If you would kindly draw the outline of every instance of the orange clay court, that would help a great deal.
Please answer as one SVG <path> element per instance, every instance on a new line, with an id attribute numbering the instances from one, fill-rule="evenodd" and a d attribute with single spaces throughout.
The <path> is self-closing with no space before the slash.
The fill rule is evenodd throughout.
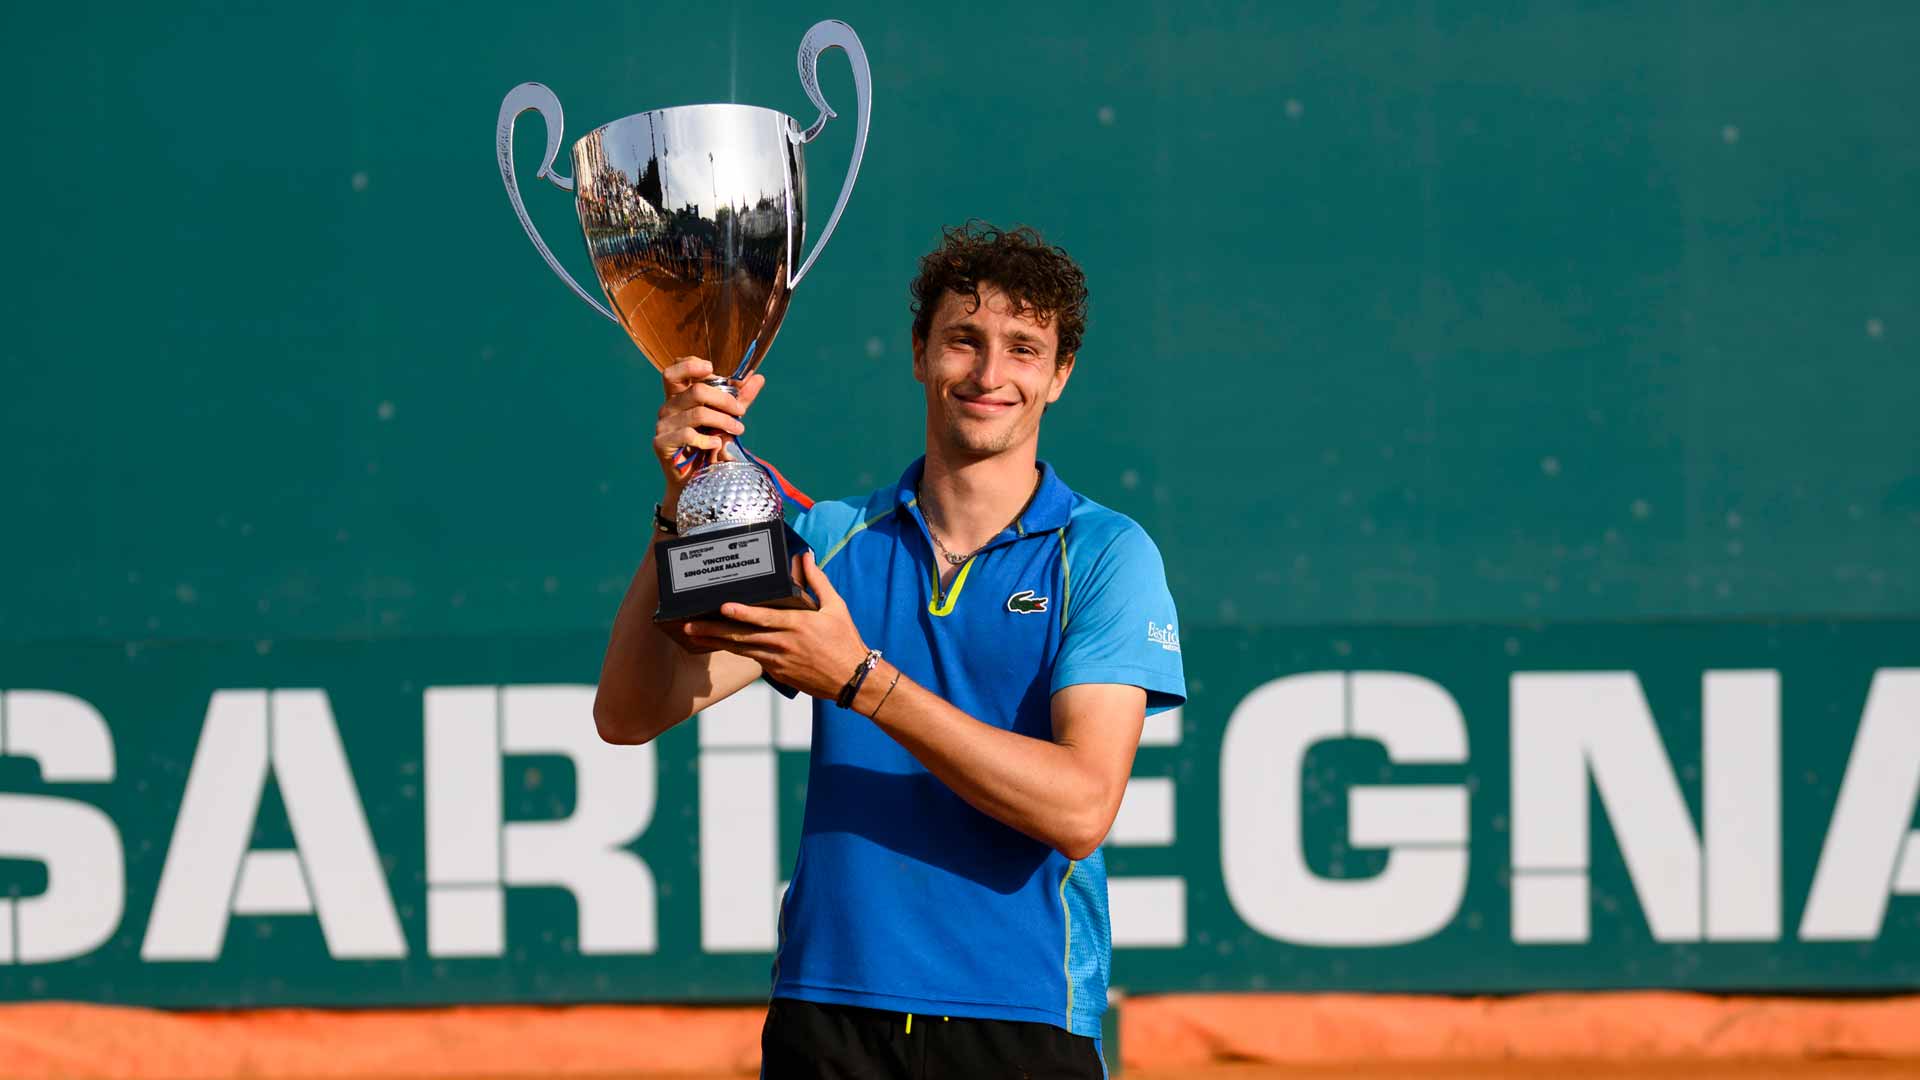
<path id="1" fill-rule="evenodd" d="M 1127 999 L 1120 1034 L 1127 1076 L 1148 1080 L 1287 1077 L 1686 1077 L 1692 1079 L 1803 1076 L 1920 1077 L 1920 997 L 1843 1000 L 1732 997 L 1652 992 L 1479 999 L 1352 995 L 1184 995 Z M 12 1080 L 321 1080 L 506 1080 L 524 1077 L 722 1078 L 755 1075 L 759 1008 L 658 1006 L 492 1007 L 336 1012 L 313 1010 L 177 1013 L 115 1007 L 48 1003 L 0 1007 L 0 1075 Z"/>

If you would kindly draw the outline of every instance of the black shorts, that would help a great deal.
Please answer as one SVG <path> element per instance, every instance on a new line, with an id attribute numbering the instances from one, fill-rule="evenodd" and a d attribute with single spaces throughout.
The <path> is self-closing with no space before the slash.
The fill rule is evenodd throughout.
<path id="1" fill-rule="evenodd" d="M 761 1077 L 765 1080 L 991 1080 L 1004 1077 L 1025 1080 L 1100 1080 L 1106 1075 L 1096 1040 L 1043 1023 L 907 1014 L 786 999 L 773 999 L 763 1028 Z"/>

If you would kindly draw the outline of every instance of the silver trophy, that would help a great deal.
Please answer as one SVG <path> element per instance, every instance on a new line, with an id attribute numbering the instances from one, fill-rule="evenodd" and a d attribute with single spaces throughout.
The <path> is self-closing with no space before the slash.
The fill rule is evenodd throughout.
<path id="1" fill-rule="evenodd" d="M 809 127 L 776 110 L 733 104 L 693 105 L 634 114 L 597 128 L 572 144 L 573 178 L 553 171 L 565 124 L 560 102 L 547 86 L 529 81 L 510 90 L 498 112 L 498 164 L 513 207 L 539 254 L 579 297 L 623 328 L 654 367 L 663 370 L 684 356 L 704 357 L 721 373 L 709 381 L 733 394 L 764 360 L 787 310 L 791 292 L 807 274 L 842 216 L 861 164 L 870 119 L 871 77 L 864 49 L 848 24 L 828 19 L 805 33 L 797 55 L 801 83 L 820 115 Z M 659 543 L 660 622 L 712 615 L 724 601 L 811 607 L 807 594 L 791 578 L 780 491 L 757 465 L 703 449 L 689 454 L 692 471 L 677 508 L 678 536 Z M 513 124 L 528 109 L 541 113 L 548 138 L 538 177 L 574 194 L 578 218 L 605 305 L 573 279 L 545 244 L 522 203 L 513 162 Z M 811 252 L 802 257 L 806 238 L 804 149 L 836 115 L 817 84 L 819 54 L 834 47 L 847 53 L 855 82 L 856 108 L 853 152 L 839 198 Z"/>

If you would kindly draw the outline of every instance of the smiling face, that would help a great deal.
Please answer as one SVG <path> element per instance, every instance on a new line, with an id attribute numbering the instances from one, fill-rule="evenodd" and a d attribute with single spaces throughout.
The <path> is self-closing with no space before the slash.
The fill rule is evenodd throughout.
<path id="1" fill-rule="evenodd" d="M 1041 415 L 1046 405 L 1058 399 L 1072 372 L 1073 356 L 1057 356 L 1058 333 L 1051 320 L 1044 324 L 1032 310 L 1022 312 L 999 287 L 982 282 L 977 306 L 974 297 L 951 291 L 942 296 L 931 317 L 925 338 L 914 338 L 914 371 L 927 396 L 929 439 L 964 458 L 985 458 L 1023 447 L 1031 454 L 1037 443 Z"/>

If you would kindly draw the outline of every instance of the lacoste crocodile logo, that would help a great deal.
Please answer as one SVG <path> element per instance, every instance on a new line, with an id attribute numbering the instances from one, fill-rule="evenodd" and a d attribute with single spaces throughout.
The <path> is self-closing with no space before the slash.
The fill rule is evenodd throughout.
<path id="1" fill-rule="evenodd" d="M 1048 609 L 1049 597 L 1036 597 L 1033 589 L 1018 591 L 1009 596 L 1006 605 L 1008 611 L 1022 614 L 1041 613 Z"/>

